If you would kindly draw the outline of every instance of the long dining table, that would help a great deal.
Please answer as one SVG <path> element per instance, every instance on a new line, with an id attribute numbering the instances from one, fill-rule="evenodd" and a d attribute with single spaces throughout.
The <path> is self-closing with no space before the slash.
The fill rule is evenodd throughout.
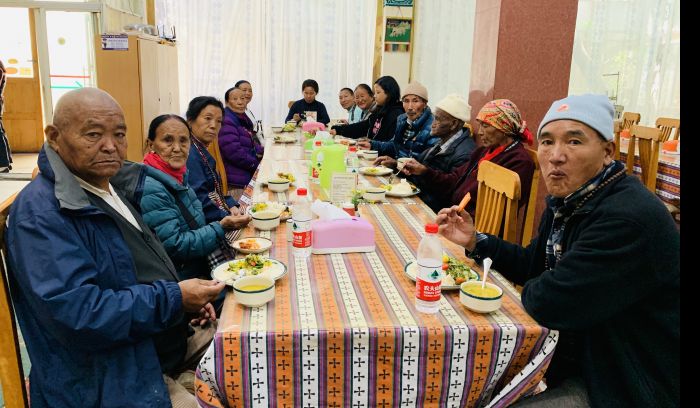
<path id="1" fill-rule="evenodd" d="M 670 204 L 678 205 L 680 201 L 680 153 L 676 154 L 670 154 L 661 150 L 658 160 L 658 167 L 656 185 L 656 195 L 663 201 Z M 625 138 L 621 138 L 620 143 L 620 160 L 625 163 L 627 158 L 629 143 L 629 139 Z M 637 175 L 641 174 L 641 168 L 639 162 L 639 154 L 635 151 L 635 163 L 633 171 Z"/>
<path id="2" fill-rule="evenodd" d="M 374 226 L 376 248 L 373 252 L 313 255 L 308 258 L 294 258 L 284 222 L 273 231 L 260 231 L 248 226 L 241 235 L 245 237 L 259 236 L 271 239 L 274 245 L 264 254 L 287 265 L 288 273 L 276 282 L 274 300 L 260 307 L 248 308 L 237 303 L 233 292 L 227 293 L 215 337 L 196 370 L 196 395 L 201 406 L 210 407 L 263 406 L 344 407 L 445 406 L 456 407 L 505 406 L 538 390 L 558 340 L 558 332 L 539 325 L 523 308 L 519 294 L 510 283 L 495 270 L 488 279 L 503 289 L 502 307 L 494 313 L 482 314 L 470 311 L 460 303 L 458 290 L 444 290 L 437 314 L 419 313 L 414 306 L 415 283 L 404 273 L 404 266 L 414 260 L 424 225 L 435 220 L 436 214 L 417 197 L 360 205 L 359 215 Z M 292 172 L 297 180 L 296 187 L 308 186 L 315 198 L 324 196 L 319 187 L 308 182 L 307 163 L 301 143 L 279 144 L 268 138 L 263 161 L 247 189 L 243 202 L 265 200 L 288 201 L 287 193 L 270 193 L 261 181 L 278 171 Z M 464 249 L 441 237 L 444 252 L 464 261 L 481 275 L 481 268 L 465 256 Z M 384 182 L 372 176 L 360 176 L 360 183 L 375 185 Z"/>

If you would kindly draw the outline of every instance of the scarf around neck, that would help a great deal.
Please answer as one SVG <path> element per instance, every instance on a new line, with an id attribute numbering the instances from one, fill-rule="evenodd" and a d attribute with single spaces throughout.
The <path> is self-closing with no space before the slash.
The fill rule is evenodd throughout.
<path id="1" fill-rule="evenodd" d="M 186 172 L 186 166 L 183 166 L 179 169 L 174 169 L 155 152 L 151 151 L 145 155 L 143 163 L 173 177 L 178 183 L 182 185 L 183 183 L 184 176 Z"/>
<path id="2" fill-rule="evenodd" d="M 562 239 L 566 224 L 574 212 L 598 192 L 603 187 L 621 176 L 625 173 L 625 166 L 619 161 L 615 161 L 603 168 L 602 171 L 566 197 L 547 197 L 547 204 L 552 210 L 554 214 L 552 226 L 546 245 L 546 256 L 545 261 L 546 269 L 553 268 L 561 257 L 563 252 Z"/>

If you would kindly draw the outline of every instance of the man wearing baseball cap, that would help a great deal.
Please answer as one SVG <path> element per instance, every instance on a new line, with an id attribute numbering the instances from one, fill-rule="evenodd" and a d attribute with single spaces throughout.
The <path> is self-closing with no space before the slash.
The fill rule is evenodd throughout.
<path id="1" fill-rule="evenodd" d="M 428 93 L 426 87 L 414 80 L 405 87 L 401 99 L 405 113 L 399 116 L 393 138 L 387 141 L 371 141 L 371 149 L 378 151 L 379 157 L 375 160 L 375 164 L 380 164 L 389 159 L 397 159 L 403 157 L 417 157 L 425 150 L 437 143 L 440 139 L 431 136 L 431 125 L 434 118 L 428 104 Z"/>
<path id="2" fill-rule="evenodd" d="M 662 202 L 635 177 L 626 174 L 624 164 L 613 159 L 613 107 L 605 96 L 587 94 L 564 98 L 553 103 L 538 129 L 538 159 L 549 196 L 537 235 L 526 249 L 475 230 L 471 216 L 454 206 L 439 212 L 437 221 L 444 236 L 466 248 L 467 254 L 478 262 L 490 256 L 494 268 L 517 284 L 523 285 L 522 302 L 528 313 L 542 325 L 559 332 L 559 341 L 545 378 L 548 388 L 543 393 L 523 399 L 514 406 L 668 407 L 680 405 L 680 319 L 680 236 L 674 222 Z"/>

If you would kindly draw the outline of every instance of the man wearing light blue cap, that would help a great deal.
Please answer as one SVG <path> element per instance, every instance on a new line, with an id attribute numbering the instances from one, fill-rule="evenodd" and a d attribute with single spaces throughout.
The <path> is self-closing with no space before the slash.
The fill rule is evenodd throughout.
<path id="1" fill-rule="evenodd" d="M 613 159 L 613 107 L 606 96 L 588 94 L 568 97 L 554 102 L 538 128 L 538 160 L 549 195 L 537 237 L 525 248 L 476 231 L 470 216 L 454 207 L 440 211 L 437 221 L 444 236 L 465 247 L 469 256 L 478 261 L 491 257 L 495 268 L 511 281 L 523 285 L 522 302 L 528 313 L 542 325 L 559 331 L 559 342 L 545 377 L 548 388 L 545 392 L 519 401 L 515 406 L 560 407 L 663 407 L 680 406 L 680 356 L 680 237 L 674 222 L 662 202 L 635 177 L 627 175 L 623 164 Z"/>

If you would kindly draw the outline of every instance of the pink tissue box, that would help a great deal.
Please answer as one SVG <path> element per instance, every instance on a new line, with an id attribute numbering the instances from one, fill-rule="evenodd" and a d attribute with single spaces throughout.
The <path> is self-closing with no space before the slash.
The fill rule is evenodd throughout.
<path id="1" fill-rule="evenodd" d="M 319 254 L 346 253 L 359 252 L 371 252 L 375 250 L 375 246 L 374 227 L 366 220 L 355 216 L 350 219 L 326 220 L 315 220 L 311 222 L 312 236 L 312 254 Z"/>
<path id="2" fill-rule="evenodd" d="M 325 130 L 326 128 L 324 124 L 319 122 L 304 122 L 302 125 L 302 130 L 308 132 L 312 131 L 313 130 Z"/>

